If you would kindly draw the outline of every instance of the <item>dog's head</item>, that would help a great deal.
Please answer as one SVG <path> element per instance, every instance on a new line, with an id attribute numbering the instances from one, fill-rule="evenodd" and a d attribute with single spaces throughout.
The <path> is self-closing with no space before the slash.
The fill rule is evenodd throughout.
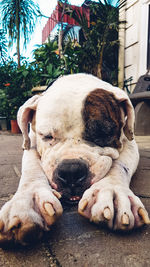
<path id="1" fill-rule="evenodd" d="M 24 138 L 23 149 L 30 149 L 30 139 L 28 135 L 28 123 L 31 122 L 32 132 L 36 139 L 37 152 L 40 156 L 43 169 L 49 180 L 52 187 L 60 192 L 67 201 L 72 202 L 79 200 L 86 188 L 106 175 L 112 164 L 112 159 L 117 158 L 122 148 L 123 138 L 133 139 L 134 114 L 132 106 L 130 101 L 124 92 L 90 75 L 79 74 L 66 76 L 59 79 L 43 94 L 34 96 L 30 99 L 19 109 L 18 116 L 18 122 Z"/>

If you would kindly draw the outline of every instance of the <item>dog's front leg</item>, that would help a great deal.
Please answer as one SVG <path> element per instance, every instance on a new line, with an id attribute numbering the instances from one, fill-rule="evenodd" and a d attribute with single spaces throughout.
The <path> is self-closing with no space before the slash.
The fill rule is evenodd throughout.
<path id="1" fill-rule="evenodd" d="M 36 239 L 40 238 L 44 230 L 49 230 L 49 228 L 56 220 L 62 213 L 62 207 L 59 200 L 59 194 L 51 188 L 45 175 L 41 167 L 39 157 L 35 149 L 31 149 L 28 151 L 24 151 L 22 166 L 22 173 L 20 183 L 17 191 L 11 200 L 4 205 L 0 211 L 0 243 L 3 244 L 9 241 L 18 242 L 22 244 L 26 244 Z"/>
<path id="2" fill-rule="evenodd" d="M 82 198 L 79 203 L 79 213 L 92 221 L 96 223 L 104 222 L 111 228 L 116 229 L 129 230 L 134 227 L 138 227 L 144 224 L 150 223 L 149 219 L 148 214 L 139 198 L 129 189 L 130 180 L 137 167 L 139 157 L 136 143 L 133 140 L 132 142 L 126 141 L 124 145 L 124 148 L 118 159 L 114 161 L 112 167 L 107 175 L 102 179 L 98 182 L 92 185 L 89 189 L 85 191 Z"/>

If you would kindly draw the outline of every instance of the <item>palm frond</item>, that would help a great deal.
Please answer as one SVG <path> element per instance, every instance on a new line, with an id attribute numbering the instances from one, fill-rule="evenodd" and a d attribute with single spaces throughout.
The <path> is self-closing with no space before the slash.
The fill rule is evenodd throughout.
<path id="1" fill-rule="evenodd" d="M 16 41 L 17 37 L 17 24 L 19 23 L 21 31 L 21 32 L 23 34 L 24 40 L 25 45 L 29 39 L 35 28 L 35 24 L 39 16 L 42 16 L 40 9 L 38 4 L 31 0 L 21 0 L 19 1 L 19 5 L 17 5 L 18 1 L 16 0 L 2 0 L 0 4 L 0 11 L 2 15 L 2 22 L 4 30 L 8 32 L 11 42 Z"/>

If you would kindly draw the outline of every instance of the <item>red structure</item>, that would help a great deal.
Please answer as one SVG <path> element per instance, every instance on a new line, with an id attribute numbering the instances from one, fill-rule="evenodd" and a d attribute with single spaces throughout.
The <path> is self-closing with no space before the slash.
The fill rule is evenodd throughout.
<path id="1" fill-rule="evenodd" d="M 49 36 L 51 32 L 54 28 L 61 20 L 61 7 L 58 1 L 58 3 L 50 18 L 48 20 L 42 31 L 42 43 L 44 43 Z M 75 9 L 78 13 L 78 10 L 82 15 L 83 13 L 85 14 L 88 21 L 88 25 L 90 22 L 90 13 L 89 8 L 85 7 L 84 5 L 80 7 L 73 5 L 71 5 L 71 7 L 74 11 Z M 66 13 L 63 17 L 63 22 L 74 26 L 78 26 L 79 24 L 72 18 L 68 15 Z"/>

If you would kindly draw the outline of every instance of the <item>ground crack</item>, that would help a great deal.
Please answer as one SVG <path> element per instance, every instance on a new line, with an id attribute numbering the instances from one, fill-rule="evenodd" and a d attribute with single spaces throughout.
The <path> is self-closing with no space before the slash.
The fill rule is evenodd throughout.
<path id="1" fill-rule="evenodd" d="M 62 267 L 62 266 L 55 255 L 53 253 L 50 247 L 49 246 L 48 242 L 43 242 L 45 243 L 46 255 L 49 261 L 49 266 L 52 267 Z"/>
<path id="2" fill-rule="evenodd" d="M 149 200 L 150 196 L 143 195 L 141 194 L 136 195 L 140 198 L 146 198 L 144 199 L 148 198 Z"/>

